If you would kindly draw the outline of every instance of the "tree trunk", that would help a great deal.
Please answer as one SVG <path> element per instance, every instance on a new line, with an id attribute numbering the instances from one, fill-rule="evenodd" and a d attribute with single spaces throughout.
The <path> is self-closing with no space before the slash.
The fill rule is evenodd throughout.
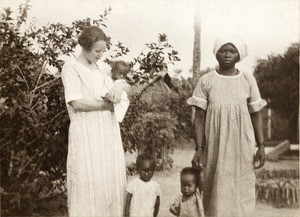
<path id="1" fill-rule="evenodd" d="M 267 123 L 268 128 L 266 129 L 268 129 L 267 132 L 267 137 L 268 139 L 272 139 L 272 112 L 271 108 L 268 108 L 268 116 L 267 114 L 268 118 L 267 121 L 268 125 Z"/>
<path id="2" fill-rule="evenodd" d="M 200 0 L 196 0 L 195 3 L 194 25 L 194 39 L 193 58 L 193 69 L 192 67 L 193 73 L 193 77 L 198 78 L 202 75 L 200 75 L 200 70 L 201 52 L 201 29 L 200 10 Z"/>

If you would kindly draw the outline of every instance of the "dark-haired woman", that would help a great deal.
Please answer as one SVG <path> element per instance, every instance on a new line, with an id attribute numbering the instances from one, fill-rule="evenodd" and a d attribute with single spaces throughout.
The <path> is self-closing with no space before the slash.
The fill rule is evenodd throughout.
<path id="1" fill-rule="evenodd" d="M 119 126 L 113 111 L 114 105 L 108 101 L 103 100 L 101 95 L 106 87 L 104 81 L 106 76 L 110 75 L 110 68 L 106 66 L 103 62 L 99 61 L 106 50 L 108 38 L 100 28 L 92 26 L 84 28 L 78 40 L 79 45 L 83 48 L 78 57 L 65 63 L 62 72 L 62 79 L 65 91 L 65 99 L 70 119 L 68 152 L 67 161 L 67 179 L 68 201 L 69 216 L 98 216 L 103 216 L 107 217 L 112 216 L 123 216 L 124 198 L 126 179 L 125 164 L 122 144 Z M 109 93 L 116 103 L 120 100 L 121 92 L 130 90 L 129 85 L 124 82 L 119 82 Z"/>

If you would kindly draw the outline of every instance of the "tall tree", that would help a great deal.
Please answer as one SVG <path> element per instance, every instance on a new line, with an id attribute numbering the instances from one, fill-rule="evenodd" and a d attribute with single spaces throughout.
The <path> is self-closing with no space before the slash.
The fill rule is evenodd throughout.
<path id="1" fill-rule="evenodd" d="M 193 58 L 193 67 L 192 69 L 193 73 L 193 77 L 198 78 L 199 78 L 201 74 L 200 71 L 201 52 L 201 28 L 200 9 L 200 0 L 196 0 L 195 3 L 194 22 L 194 39 Z"/>
<path id="2" fill-rule="evenodd" d="M 294 43 L 289 46 L 284 55 L 269 55 L 267 59 L 260 59 L 254 71 L 254 75 L 258 81 L 258 85 L 260 89 L 262 97 L 268 99 L 270 108 L 277 112 L 281 117 L 286 118 L 289 122 L 290 134 L 289 138 L 292 142 L 296 142 L 299 140 L 298 136 L 298 129 L 299 125 L 298 121 L 299 117 L 299 43 Z"/>

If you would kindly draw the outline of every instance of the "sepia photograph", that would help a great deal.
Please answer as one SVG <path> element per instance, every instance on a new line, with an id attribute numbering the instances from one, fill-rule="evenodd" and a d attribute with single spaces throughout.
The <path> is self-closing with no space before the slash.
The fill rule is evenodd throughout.
<path id="1" fill-rule="evenodd" d="M 300 217 L 299 186 L 299 96 L 300 0 L 0 0 L 0 186 L 1 216 L 14 217 L 24 216 L 83 217 Z"/>

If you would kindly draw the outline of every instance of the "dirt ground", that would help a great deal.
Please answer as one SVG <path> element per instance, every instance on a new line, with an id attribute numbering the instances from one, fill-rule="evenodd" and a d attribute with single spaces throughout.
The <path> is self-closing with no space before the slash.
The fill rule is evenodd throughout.
<path id="1" fill-rule="evenodd" d="M 158 217 L 175 217 L 169 211 L 169 204 L 173 201 L 174 197 L 180 193 L 179 173 L 182 168 L 189 165 L 193 155 L 194 151 L 193 149 L 176 149 L 171 157 L 174 159 L 174 163 L 173 167 L 171 171 L 157 172 L 154 175 L 153 180 L 156 180 L 160 185 L 162 191 L 160 211 Z M 296 217 L 300 216 L 300 210 L 295 208 L 276 208 L 268 204 L 258 203 L 256 207 L 255 216 L 252 217 Z M 277 162 L 266 162 L 264 169 L 299 169 L 299 161 L 279 161 Z M 127 155 L 126 158 L 127 163 L 131 162 L 134 158 L 133 154 L 132 156 Z M 129 177 L 129 180 L 133 178 L 134 177 Z"/>

